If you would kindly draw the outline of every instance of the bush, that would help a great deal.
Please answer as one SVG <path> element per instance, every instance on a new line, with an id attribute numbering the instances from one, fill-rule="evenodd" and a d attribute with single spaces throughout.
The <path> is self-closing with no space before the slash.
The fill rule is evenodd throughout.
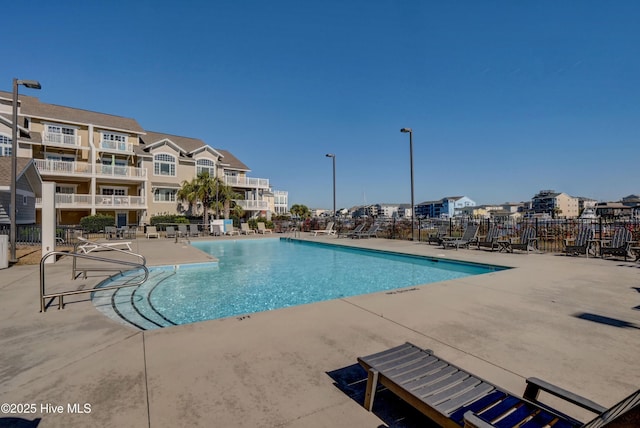
<path id="1" fill-rule="evenodd" d="M 158 215 L 150 217 L 150 225 L 155 226 L 159 224 L 162 231 L 167 224 L 189 224 L 190 222 L 185 216 L 179 215 L 175 215 L 168 214 L 164 215 Z"/>
<path id="2" fill-rule="evenodd" d="M 84 217 L 80 220 L 80 224 L 83 230 L 90 233 L 96 233 L 104 230 L 104 227 L 115 226 L 115 218 L 112 216 L 98 214 L 98 215 Z"/>
<path id="3" fill-rule="evenodd" d="M 267 220 L 265 219 L 267 218 L 260 217 L 256 217 L 258 218 L 249 219 L 247 222 L 252 229 L 257 229 L 257 222 L 261 222 L 265 223 L 265 227 L 268 229 L 274 229 L 274 225 L 273 221 Z"/>

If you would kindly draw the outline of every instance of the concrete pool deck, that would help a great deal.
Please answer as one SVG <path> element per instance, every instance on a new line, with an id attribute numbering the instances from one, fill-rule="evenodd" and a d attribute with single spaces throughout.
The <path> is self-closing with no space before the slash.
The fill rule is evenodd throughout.
<path id="1" fill-rule="evenodd" d="M 86 296 L 69 300 L 65 309 L 57 310 L 56 304 L 40 314 L 38 298 L 39 266 L 15 266 L 0 271 L 0 403 L 34 404 L 36 412 L 0 413 L 0 427 L 9 426 L 18 418 L 36 423 L 16 426 L 61 427 L 174 427 L 178 426 L 277 427 L 422 427 L 429 421 L 389 394 L 378 394 L 372 414 L 362 407 L 364 383 L 356 358 L 409 341 L 515 393 L 523 394 L 526 376 L 543 378 L 609 407 L 640 387 L 638 360 L 640 353 L 640 264 L 618 260 L 590 259 L 549 254 L 508 254 L 476 250 L 447 250 L 422 243 L 381 239 L 353 240 L 303 235 L 303 239 L 513 267 L 513 269 L 390 292 L 382 292 L 225 319 L 142 332 L 110 320 L 96 310 Z M 146 256 L 149 266 L 210 261 L 210 257 L 181 241 L 134 239 L 133 250 Z M 47 289 L 72 289 L 92 286 L 102 277 L 71 281 L 69 260 L 65 259 L 47 267 Z M 585 421 L 590 415 L 562 402 L 548 401 Z M 86 413 L 72 412 L 74 404 Z"/>

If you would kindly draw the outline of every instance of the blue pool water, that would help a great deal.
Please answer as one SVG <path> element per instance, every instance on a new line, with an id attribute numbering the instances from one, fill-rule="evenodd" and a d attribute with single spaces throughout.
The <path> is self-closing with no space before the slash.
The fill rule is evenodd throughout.
<path id="1" fill-rule="evenodd" d="M 154 278 L 132 294 L 124 292 L 116 301 L 123 300 L 127 304 L 138 304 L 136 311 L 154 311 L 152 319 L 160 317 L 170 324 L 181 324 L 240 315 L 309 303 L 460 278 L 504 269 L 496 266 L 469 264 L 422 257 L 397 255 L 393 253 L 363 250 L 324 244 L 276 239 L 200 241 L 192 245 L 218 258 L 220 262 L 175 270 L 153 270 Z"/>

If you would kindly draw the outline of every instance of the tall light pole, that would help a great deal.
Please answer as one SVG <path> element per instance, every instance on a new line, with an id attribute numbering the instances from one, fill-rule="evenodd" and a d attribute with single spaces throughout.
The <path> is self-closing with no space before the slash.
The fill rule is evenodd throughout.
<path id="1" fill-rule="evenodd" d="M 337 227 L 336 222 L 336 168 L 336 158 L 335 154 L 330 153 L 325 155 L 327 156 L 325 157 L 332 158 L 333 162 L 333 213 L 334 227 Z"/>
<path id="2" fill-rule="evenodd" d="M 10 262 L 15 263 L 18 261 L 16 255 L 16 233 L 17 229 L 16 218 L 16 204 L 17 194 L 16 187 L 17 175 L 18 119 L 18 86 L 22 85 L 28 88 L 37 89 L 41 89 L 40 83 L 32 80 L 21 80 L 13 78 L 12 133 L 11 172 L 11 186 L 10 209 L 10 244 L 11 248 L 10 257 Z"/>
<path id="3" fill-rule="evenodd" d="M 410 147 L 410 168 L 411 190 L 411 240 L 414 241 L 414 218 L 415 214 L 414 203 L 414 184 L 413 161 L 413 153 L 412 132 L 412 128 L 402 128 L 399 132 L 405 133 L 409 133 Z"/>

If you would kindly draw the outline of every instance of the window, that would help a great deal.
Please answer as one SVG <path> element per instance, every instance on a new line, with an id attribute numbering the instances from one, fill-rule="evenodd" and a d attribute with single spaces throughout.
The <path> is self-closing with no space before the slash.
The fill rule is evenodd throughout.
<path id="1" fill-rule="evenodd" d="M 176 202 L 176 196 L 177 190 L 175 189 L 159 188 L 154 189 L 154 202 Z"/>
<path id="2" fill-rule="evenodd" d="M 172 176 L 176 176 L 175 167 L 176 161 L 174 156 L 167 154 L 158 154 L 154 156 L 154 175 Z"/>
<path id="3" fill-rule="evenodd" d="M 46 155 L 46 159 L 49 160 L 54 161 L 75 162 L 75 156 L 71 155 L 59 154 L 55 154 L 47 153 Z"/>
<path id="4" fill-rule="evenodd" d="M 61 125 L 46 125 L 45 141 L 53 143 L 62 144 L 76 145 L 76 129 L 68 127 Z"/>
<path id="5" fill-rule="evenodd" d="M 202 172 L 208 172 L 210 178 L 216 177 L 215 176 L 215 163 L 212 161 L 208 159 L 200 159 L 196 161 L 196 175 L 198 175 Z"/>
<path id="6" fill-rule="evenodd" d="M 126 196 L 127 194 L 127 188 L 109 187 L 105 187 L 101 188 L 101 195 L 116 196 Z"/>
<path id="7" fill-rule="evenodd" d="M 72 194 L 76 193 L 76 186 L 74 185 L 57 185 L 56 188 L 56 193 L 61 194 Z"/>
<path id="8" fill-rule="evenodd" d="M 23 205 L 27 205 L 28 201 L 28 200 L 27 196 L 24 196 L 23 194 Z"/>
<path id="9" fill-rule="evenodd" d="M 1 134 L 0 135 L 0 156 L 11 156 L 12 150 L 12 142 L 11 138 L 5 135 Z"/>
<path id="10" fill-rule="evenodd" d="M 121 151 L 128 151 L 128 136 L 123 134 L 119 134 L 108 132 L 101 132 L 101 147 Z"/>

